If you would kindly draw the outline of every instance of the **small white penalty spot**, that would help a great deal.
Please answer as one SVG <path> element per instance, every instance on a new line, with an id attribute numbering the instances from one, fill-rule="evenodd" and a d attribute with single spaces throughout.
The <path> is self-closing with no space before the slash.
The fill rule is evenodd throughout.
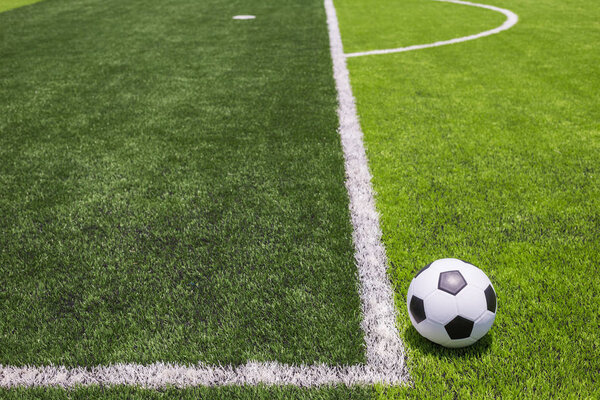
<path id="1" fill-rule="evenodd" d="M 257 17 L 253 15 L 237 15 L 232 18 L 235 20 L 249 20 L 254 19 Z"/>

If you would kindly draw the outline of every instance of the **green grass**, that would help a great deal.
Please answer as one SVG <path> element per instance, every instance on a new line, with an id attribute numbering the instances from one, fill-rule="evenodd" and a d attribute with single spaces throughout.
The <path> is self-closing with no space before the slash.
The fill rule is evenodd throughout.
<path id="1" fill-rule="evenodd" d="M 379 0 L 375 2 L 370 2 L 362 0 L 343 0 L 335 2 L 337 14 L 341 25 L 344 51 L 348 53 L 380 49 L 394 48 L 435 42 L 473 34 L 501 25 L 505 18 L 502 14 L 492 12 L 483 9 L 427 0 Z"/>
<path id="2" fill-rule="evenodd" d="M 409 369 L 414 381 L 412 387 L 380 390 L 380 398 L 596 398 L 600 396 L 598 351 L 600 343 L 598 279 L 600 272 L 600 53 L 600 10 L 596 1 L 574 0 L 564 2 L 500 0 L 489 3 L 515 11 L 521 18 L 518 25 L 505 33 L 467 43 L 400 54 L 349 59 L 349 68 L 366 141 L 393 281 L 396 285 L 401 332 L 409 352 Z M 498 317 L 490 333 L 479 344 L 464 350 L 446 350 L 421 338 L 410 325 L 405 306 L 406 291 L 414 273 L 434 259 L 455 256 L 479 265 L 490 277 L 498 293 Z M 361 39 L 362 25 L 355 29 L 354 23 L 372 3 L 358 0 L 337 0 L 342 37 L 352 51 L 390 46 L 389 36 L 399 31 L 400 45 L 430 42 L 425 40 L 404 40 L 408 33 L 423 31 L 422 20 L 441 21 L 445 11 L 435 2 L 397 1 L 395 10 L 405 22 L 394 27 L 376 37 Z M 446 27 L 448 38 L 463 35 L 468 25 L 479 26 L 481 22 L 468 19 L 454 22 L 456 33 Z M 470 11 L 455 5 L 457 13 Z M 397 17 L 390 12 L 386 21 Z"/>
<path id="3" fill-rule="evenodd" d="M 249 360 L 301 363 L 354 364 L 365 361 L 359 302 L 341 148 L 337 134 L 336 99 L 323 6 L 320 0 L 303 1 L 85 0 L 51 0 L 0 15 L 0 289 L 0 364 L 89 366 L 119 362 L 154 362 L 242 364 Z M 232 21 L 231 16 L 250 12 L 259 16 L 255 21 Z"/>
<path id="4" fill-rule="evenodd" d="M 55 388 L 45 388 L 5 390 L 0 389 L 0 398 L 8 400 L 38 399 L 42 398 L 50 400 L 59 399 L 67 399 L 72 400 L 83 399 L 87 400 L 100 399 L 130 400 L 145 399 L 214 400 L 249 399 L 270 400 L 291 400 L 296 399 L 301 400 L 305 399 L 318 400 L 363 400 L 373 398 L 373 389 L 368 387 L 354 387 L 350 389 L 342 387 L 333 387 L 318 389 L 311 389 L 292 387 L 268 387 L 264 386 L 252 387 L 192 388 L 181 389 L 175 388 L 170 388 L 159 390 L 148 390 L 134 387 L 121 386 L 117 387 L 96 387 L 80 388 L 67 391 Z"/>
<path id="5" fill-rule="evenodd" d="M 0 12 L 2 12 L 6 11 L 27 5 L 33 4 L 38 2 L 42 0 L 0 0 Z"/>
<path id="6" fill-rule="evenodd" d="M 352 248 L 335 109 L 336 105 L 322 1 L 152 1 L 49 0 L 0 15 L 0 304 L 0 364 L 41 364 L 92 365 L 119 362 L 242 363 L 249 359 L 331 364 L 364 362 Z M 514 10 L 522 20 L 510 31 L 468 43 L 401 54 L 349 59 L 349 67 L 365 137 L 400 316 L 399 324 L 408 352 L 412 385 L 402 388 L 342 388 L 240 387 L 145 390 L 132 387 L 0 390 L 1 398 L 353 398 L 598 398 L 599 300 L 596 277 L 600 272 L 600 66 L 600 8 L 593 0 L 496 0 L 492 4 Z M 406 316 L 405 294 L 413 274 L 431 260 L 453 255 L 480 266 L 491 277 L 499 297 L 497 321 L 489 334 L 473 347 L 448 351 L 419 337 Z M 346 52 L 421 44 L 474 33 L 500 25 L 504 17 L 490 11 L 423 0 L 387 1 L 335 0 Z M 257 14 L 255 21 L 233 22 L 233 14 Z"/>

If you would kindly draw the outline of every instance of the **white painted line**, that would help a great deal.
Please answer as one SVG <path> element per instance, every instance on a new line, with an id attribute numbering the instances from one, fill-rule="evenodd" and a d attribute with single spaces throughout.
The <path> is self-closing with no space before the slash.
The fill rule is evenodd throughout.
<path id="1" fill-rule="evenodd" d="M 515 25 L 519 19 L 518 15 L 509 10 L 489 5 L 482 4 L 459 0 L 433 0 L 438 1 L 483 8 L 495 11 L 504 14 L 507 18 L 503 24 L 496 28 L 475 34 L 458 38 L 426 44 L 414 45 L 406 47 L 358 52 L 346 54 L 346 57 L 355 57 L 371 55 L 389 54 L 416 50 L 453 44 L 477 39 L 499 33 L 509 29 Z"/>
<path id="2" fill-rule="evenodd" d="M 337 366 L 319 365 L 288 365 L 275 362 L 249 362 L 242 366 L 199 365 L 183 365 L 155 363 L 149 365 L 131 364 L 119 364 L 87 368 L 56 366 L 0 366 L 0 387 L 56 386 L 65 388 L 96 385 L 130 385 L 151 388 L 199 386 L 249 385 L 293 385 L 303 387 L 310 387 L 326 385 L 368 385 L 379 384 L 396 385 L 406 383 L 408 379 L 403 348 L 396 325 L 396 312 L 393 293 L 387 273 L 387 261 L 381 238 L 378 215 L 376 211 L 368 166 L 355 104 L 351 88 L 336 14 L 332 0 L 325 0 L 332 58 L 339 103 L 338 112 L 340 124 L 339 130 L 344 154 L 347 179 L 346 184 L 349 195 L 355 254 L 358 270 L 363 316 L 362 328 L 365 334 L 367 364 L 363 365 Z"/>
<path id="3" fill-rule="evenodd" d="M 381 239 L 382 234 L 380 228 L 366 155 L 363 143 L 363 138 L 350 81 L 335 9 L 332 0 L 325 0 L 335 81 L 338 94 L 338 113 L 340 124 L 339 130 L 345 159 L 346 178 L 346 186 L 349 194 L 351 218 L 354 229 L 353 236 L 356 253 L 355 254 L 359 272 L 360 294 L 362 302 L 363 318 L 362 326 L 365 333 L 367 360 L 368 364 L 389 369 L 393 379 L 399 383 L 408 380 L 403 347 L 396 325 L 396 310 L 394 302 L 394 294 L 387 273 L 387 258 Z"/>
<path id="4" fill-rule="evenodd" d="M 126 385 L 157 389 L 172 386 L 178 387 L 203 386 L 208 387 L 242 385 L 290 385 L 302 387 L 312 387 L 328 385 L 371 385 L 376 383 L 391 384 L 398 383 L 386 370 L 367 365 L 358 365 L 337 367 L 324 365 L 292 366 L 271 362 L 264 363 L 250 362 L 244 365 L 236 367 L 230 366 L 208 366 L 202 365 L 190 366 L 160 363 L 154 363 L 149 365 L 129 364 L 120 364 L 87 368 L 67 368 L 62 366 L 22 367 L 0 366 L 0 387 L 8 388 L 21 387 L 50 386 L 66 388 L 97 385 L 107 386 Z"/>
<path id="5" fill-rule="evenodd" d="M 253 15 L 238 15 L 236 16 L 235 16 L 231 19 L 238 20 L 249 20 L 254 19 L 257 17 Z"/>

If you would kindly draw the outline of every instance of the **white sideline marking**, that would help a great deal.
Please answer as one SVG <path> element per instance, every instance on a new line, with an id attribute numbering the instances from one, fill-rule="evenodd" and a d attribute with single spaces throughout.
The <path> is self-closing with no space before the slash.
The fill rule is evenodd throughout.
<path id="1" fill-rule="evenodd" d="M 406 47 L 358 52 L 346 54 L 346 57 L 355 57 L 371 55 L 387 54 L 411 51 L 416 50 L 453 44 L 477 39 L 495 34 L 509 29 L 515 25 L 519 19 L 518 15 L 509 10 L 489 5 L 482 4 L 459 0 L 433 0 L 438 1 L 470 6 L 478 7 L 495 11 L 504 14 L 507 18 L 503 24 L 496 28 L 475 34 L 458 38 L 426 44 L 418 45 L 414 45 Z"/>
<path id="2" fill-rule="evenodd" d="M 131 364 L 119 364 L 92 367 L 36 366 L 17 367 L 0 365 L 0 387 L 56 386 L 65 388 L 96 385 L 128 385 L 159 389 L 170 384 L 177 387 L 198 386 L 250 385 L 293 385 L 303 387 L 311 387 L 325 385 L 368 385 L 377 384 L 398 385 L 408 381 L 403 348 L 396 325 L 396 312 L 393 293 L 387 273 L 387 259 L 381 240 L 381 233 L 371 185 L 371 176 L 369 171 L 354 99 L 352 92 L 336 14 L 332 0 L 325 0 L 326 11 L 334 73 L 338 95 L 339 130 L 344 154 L 347 179 L 346 184 L 349 195 L 355 254 L 358 270 L 363 319 L 361 326 L 365 334 L 367 364 L 343 366 L 313 365 L 288 365 L 275 362 L 249 362 L 242 366 L 194 365 L 182 365 L 155 363 L 149 365 Z"/>
<path id="3" fill-rule="evenodd" d="M 235 16 L 231 19 L 238 20 L 249 20 L 254 19 L 257 17 L 253 15 L 238 15 L 236 16 Z"/>
<path id="4" fill-rule="evenodd" d="M 180 388 L 194 386 L 205 386 L 209 387 L 240 385 L 290 385 L 302 387 L 314 387 L 326 385 L 370 385 L 376 383 L 393 384 L 398 382 L 388 375 L 388 370 L 368 365 L 339 366 L 316 365 L 304 366 L 293 366 L 272 362 L 250 362 L 238 367 L 227 366 L 201 365 L 191 366 L 159 363 L 147 365 L 133 364 L 119 364 L 89 368 L 67 368 L 63 366 L 23 367 L 0 366 L 0 387 L 19 387 L 52 386 L 66 388 L 97 385 L 107 386 L 122 385 L 136 386 L 153 389 L 163 388 L 168 385 Z"/>
<path id="5" fill-rule="evenodd" d="M 408 380 L 403 347 L 396 325 L 396 309 L 394 303 L 394 295 L 387 273 L 387 258 L 381 239 L 382 234 L 379 223 L 379 216 L 376 210 L 373 190 L 363 140 L 363 134 L 360 125 L 347 67 L 336 12 L 332 0 L 325 0 L 335 81 L 338 94 L 338 113 L 340 124 L 339 130 L 345 159 L 346 178 L 346 186 L 349 194 L 351 218 L 354 229 L 353 236 L 356 251 L 355 256 L 358 267 L 363 316 L 362 327 L 365 333 L 367 364 L 387 369 L 390 375 L 398 383 Z"/>

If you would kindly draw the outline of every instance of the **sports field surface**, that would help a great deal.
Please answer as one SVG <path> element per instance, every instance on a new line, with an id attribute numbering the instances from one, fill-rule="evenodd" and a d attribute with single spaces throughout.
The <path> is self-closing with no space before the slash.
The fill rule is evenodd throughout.
<path id="1" fill-rule="evenodd" d="M 495 10 L 459 1 L 401 0 L 286 0 L 270 1 L 248 0 L 45 0 L 41 2 L 0 0 L 0 35 L 0 398 L 381 398 L 598 398 L 600 221 L 600 4 L 592 0 L 494 0 Z M 413 274 L 431 261 L 446 257 L 463 258 L 485 270 L 498 293 L 498 315 L 490 333 L 471 348 L 449 350 L 426 341 L 411 327 L 404 301 Z M 115 372 L 100 369 L 122 364 L 141 367 L 128 374 L 125 386 L 79 380 L 73 370 L 104 377 Z M 369 186 L 352 96 L 360 119 L 379 219 L 371 217 Z M 214 381 L 183 379 L 197 365 L 215 369 Z M 370 289 L 366 276 L 376 275 L 382 291 Z M 250 380 L 223 379 L 223 368 Z M 386 254 L 367 253 L 379 245 L 379 228 Z M 265 379 L 265 366 L 272 366 L 279 380 Z M 364 267 L 383 267 L 384 280 Z M 377 55 L 370 51 L 408 48 L 404 51 Z M 53 368 L 52 379 L 44 380 L 43 367 Z M 235 15 L 256 15 L 254 20 L 233 20 Z M 450 44 L 440 43 L 463 37 L 474 39 Z M 473 36 L 502 26 L 490 36 Z"/>
<path id="2" fill-rule="evenodd" d="M 1 0 L 0 3 L 0 12 L 2 12 L 16 8 L 17 8 L 36 3 L 42 0 Z"/>

